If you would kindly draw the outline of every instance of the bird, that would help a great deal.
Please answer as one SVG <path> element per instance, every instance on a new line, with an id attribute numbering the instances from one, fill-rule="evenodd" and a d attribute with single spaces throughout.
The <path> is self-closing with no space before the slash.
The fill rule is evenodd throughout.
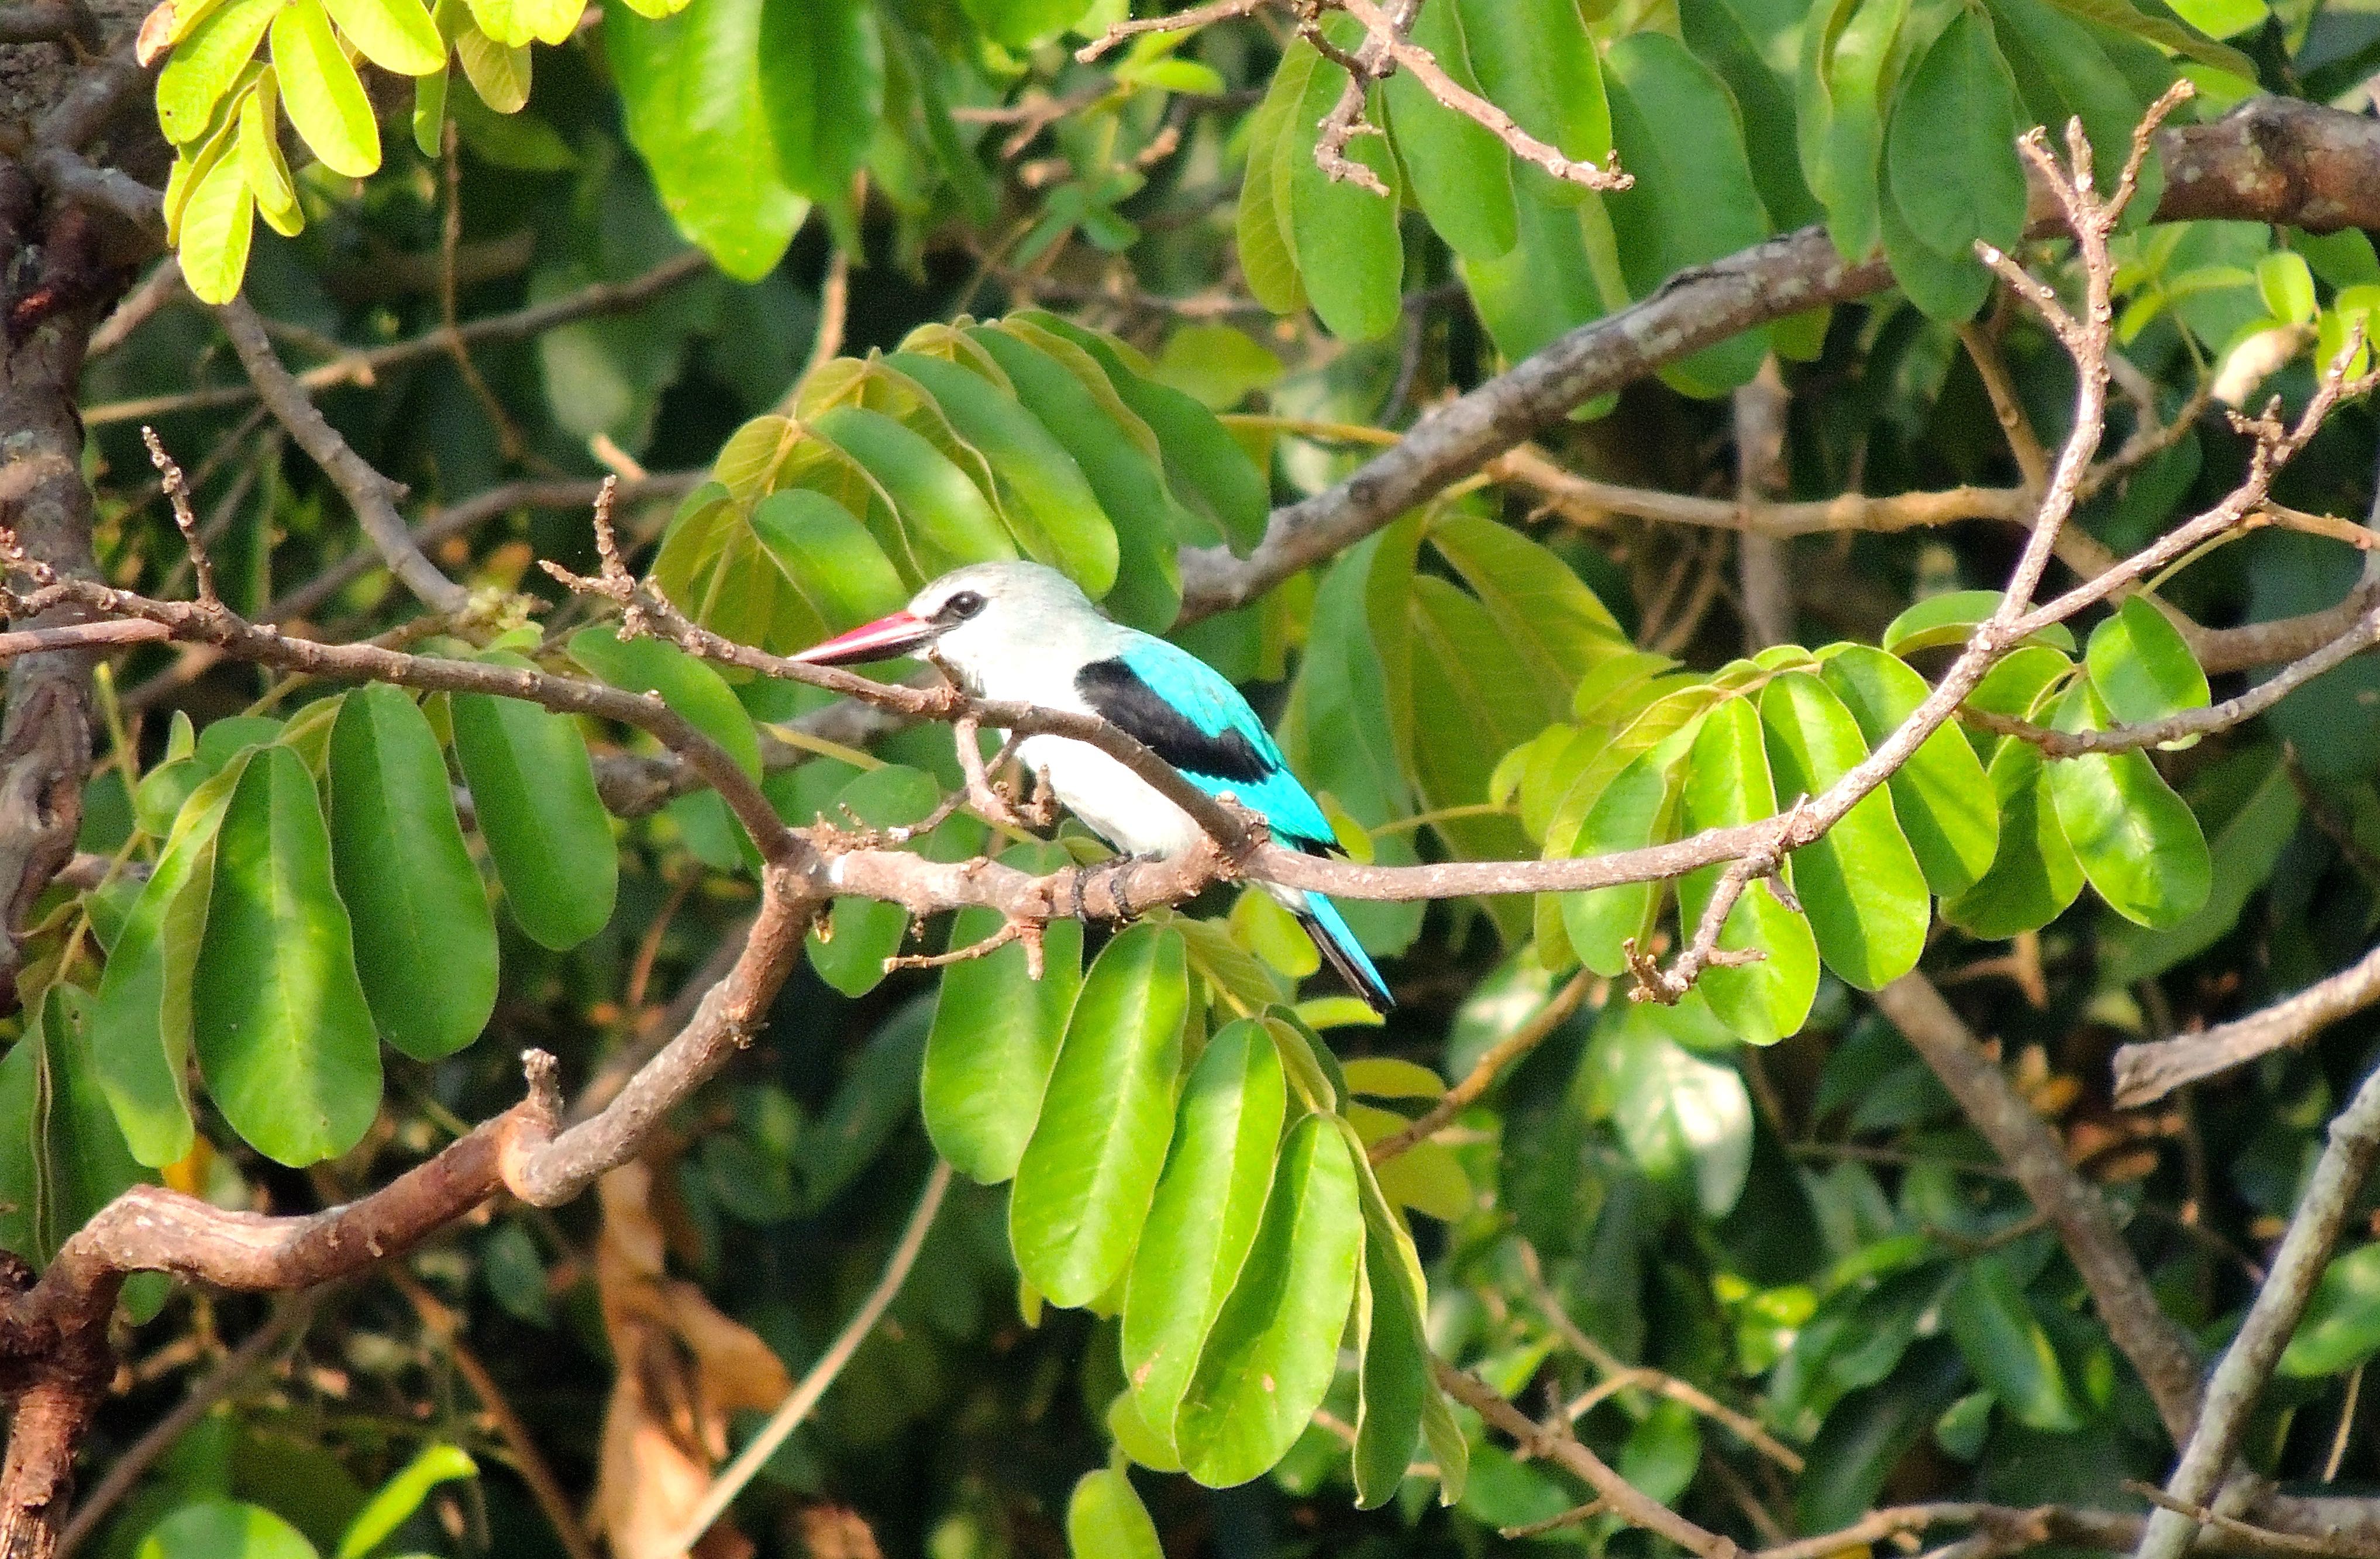
<path id="1" fill-rule="evenodd" d="M 1094 715 L 1131 735 L 1208 795 L 1232 800 L 1260 815 L 1276 841 L 1311 855 L 1339 854 L 1334 833 L 1320 806 L 1293 774 L 1265 725 L 1228 679 L 1192 653 L 1162 638 L 1110 620 L 1066 574 L 1040 563 L 1012 561 L 971 564 L 945 574 L 919 589 L 905 608 L 796 653 L 790 659 L 816 666 L 851 665 L 925 652 L 976 697 Z M 1182 854 L 1205 838 L 1204 830 L 1187 813 L 1105 752 L 1074 738 L 1035 733 L 1018 744 L 1017 757 L 1073 815 L 1126 858 L 1160 859 Z M 1395 1005 L 1387 985 L 1336 907 L 1320 893 L 1264 882 L 1261 888 L 1297 919 L 1324 958 L 1375 1011 L 1385 1014 Z"/>

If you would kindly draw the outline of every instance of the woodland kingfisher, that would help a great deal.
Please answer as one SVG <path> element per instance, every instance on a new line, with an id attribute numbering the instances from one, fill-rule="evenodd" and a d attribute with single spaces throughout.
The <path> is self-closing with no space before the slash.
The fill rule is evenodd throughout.
<path id="1" fill-rule="evenodd" d="M 1336 852 L 1331 827 L 1254 711 L 1227 679 L 1191 653 L 1163 639 L 1109 620 L 1062 573 L 1030 562 L 1001 562 L 965 566 L 925 586 L 907 608 L 801 652 L 793 659 L 820 666 L 881 660 L 927 649 L 975 696 L 1098 716 L 1134 737 L 1204 792 L 1231 799 L 1262 816 L 1277 842 L 1317 856 Z M 1164 858 L 1190 850 L 1203 835 L 1192 817 L 1113 758 L 1084 742 L 1041 733 L 1021 742 L 1016 755 L 1027 772 L 1042 774 L 1058 800 L 1103 840 L 1128 857 Z M 1385 1013 L 1393 1002 L 1382 978 L 1336 908 L 1321 894 L 1262 883 L 1266 891 L 1296 917 L 1327 960 L 1371 1007 Z"/>

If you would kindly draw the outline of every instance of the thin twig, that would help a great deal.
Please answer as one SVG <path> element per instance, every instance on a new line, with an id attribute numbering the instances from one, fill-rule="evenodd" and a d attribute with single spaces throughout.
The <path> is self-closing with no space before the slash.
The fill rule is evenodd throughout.
<path id="1" fill-rule="evenodd" d="M 2099 731 L 2063 731 L 1984 710 L 1961 709 L 1961 719 L 1979 729 L 2025 741 L 2054 760 L 2091 754 L 2132 751 L 2230 729 L 2271 708 L 2294 691 L 2380 641 L 2380 603 L 2375 603 L 2342 635 L 2235 697 L 2150 721 L 2117 725 Z"/>
<path id="2" fill-rule="evenodd" d="M 269 1320 L 190 1386 L 180 1402 L 147 1428 L 80 1501 L 60 1535 L 53 1559 L 68 1559 L 134 1487 L 152 1466 L 219 1402 L 240 1385 L 265 1360 L 299 1337 L 313 1316 L 317 1295 L 298 1294 L 275 1303 Z"/>
<path id="3" fill-rule="evenodd" d="M 333 427 L 276 355 L 256 311 L 244 297 L 237 297 L 215 310 L 261 397 L 302 449 L 320 465 L 354 510 L 359 525 L 396 577 L 430 608 L 445 613 L 460 610 L 469 600 L 468 593 L 435 567 L 412 541 L 394 502 L 402 489 L 357 453 Z"/>
<path id="4" fill-rule="evenodd" d="M 2360 1541 L 2344 1534 L 2314 1536 L 2282 1531 L 2258 1526 L 2216 1508 L 2182 1500 L 2150 1483 L 2127 1478 L 2123 1486 L 2157 1507 L 2152 1521 L 2162 1516 L 2177 1517 L 2188 1527 L 2207 1526 L 2252 1541 L 2260 1550 L 2285 1553 L 2322 1555 L 2329 1559 L 2380 1559 L 2380 1544 Z"/>
<path id="5" fill-rule="evenodd" d="M 206 604 L 220 604 L 212 564 L 204 546 L 200 526 L 191 505 L 189 486 L 179 465 L 167 453 L 153 429 L 144 425 L 140 433 L 154 467 L 160 472 L 162 488 L 168 500 L 176 524 L 181 534 L 195 576 L 200 601 Z"/>
<path id="6" fill-rule="evenodd" d="M 569 1498 L 538 1446 L 534 1437 L 486 1366 L 461 1338 L 462 1320 L 403 1264 L 390 1266 L 388 1279 L 408 1301 L 425 1330 L 434 1336 L 492 1420 L 517 1469 L 569 1559 L 597 1559 L 596 1551 Z"/>
<path id="7" fill-rule="evenodd" d="M 948 1162 L 938 1160 L 881 1276 L 836 1338 L 739 1455 L 713 1482 L 680 1532 L 656 1553 L 666 1556 L 689 1553 L 781 1444 L 807 1418 L 873 1330 L 901 1287 L 920 1251 L 953 1176 Z"/>
<path id="8" fill-rule="evenodd" d="M 1515 156 L 1536 166 L 1557 179 L 1598 191 L 1617 192 L 1633 187 L 1633 177 L 1618 167 L 1615 151 L 1609 166 L 1574 160 L 1526 132 L 1503 110 L 1449 77 L 1427 50 L 1413 43 L 1403 35 L 1411 18 L 1400 24 L 1370 0 L 1337 0 L 1340 6 L 1366 28 L 1366 48 L 1377 42 L 1379 54 L 1413 74 L 1439 103 L 1479 125 L 1504 144 Z"/>
<path id="9" fill-rule="evenodd" d="M 1371 1144 L 1367 1154 L 1375 1166 L 1385 1164 L 1430 1138 L 1482 1095 L 1506 1069 L 1531 1051 L 1566 1022 L 1579 1009 L 1597 979 L 1590 972 L 1581 971 L 1513 1032 L 1485 1051 L 1467 1074 L 1410 1125 Z"/>
<path id="10" fill-rule="evenodd" d="M 1706 1530 L 1641 1493 L 1564 1428 L 1551 1430 L 1530 1420 L 1508 1400 L 1471 1374 L 1433 1357 L 1432 1374 L 1441 1389 L 1483 1416 L 1490 1426 L 1516 1440 L 1524 1449 L 1554 1461 L 1586 1482 L 1625 1521 L 1672 1541 L 1702 1559 L 1740 1559 L 1741 1551 L 1731 1539 Z"/>
<path id="11" fill-rule="evenodd" d="M 1110 25 L 1100 37 L 1078 48 L 1075 56 L 1078 63 L 1090 64 L 1128 39 L 1145 34 L 1190 31 L 1221 21 L 1247 17 L 1266 7 L 1272 0 L 1210 0 L 1207 3 L 1168 15 L 1121 20 Z"/>
<path id="12" fill-rule="evenodd" d="M 1535 1248 L 1524 1239 L 1515 1239 L 1523 1273 L 1541 1313 L 1567 1346 L 1605 1375 L 1602 1393 L 1640 1388 L 1654 1392 L 1722 1425 L 1744 1442 L 1797 1477 L 1804 1469 L 1803 1458 L 1747 1415 L 1721 1402 L 1691 1383 L 1649 1367 L 1627 1364 L 1579 1327 L 1548 1283 Z M 1585 1411 L 1583 1408 L 1565 1415 L 1573 1420 Z"/>
<path id="13" fill-rule="evenodd" d="M 391 368 L 449 353 L 455 344 L 527 339 L 577 320 L 635 309 L 658 295 L 708 271 L 709 261 L 699 250 L 688 249 L 626 281 L 592 283 L 567 295 L 510 312 L 463 322 L 450 335 L 443 327 L 382 346 L 346 352 L 330 361 L 294 375 L 302 389 L 312 392 L 346 384 L 369 384 Z M 82 413 L 87 426 L 154 419 L 179 413 L 242 404 L 258 394 L 254 384 L 236 384 L 99 405 Z"/>
<path id="14" fill-rule="evenodd" d="M 2302 1040 L 2326 1025 L 2380 1002 L 2380 949 L 2375 949 L 2354 964 L 2249 1016 L 2196 1033 L 2121 1046 L 2113 1059 L 2118 1107 L 2135 1108 L 2163 1097 L 2173 1090 Z"/>

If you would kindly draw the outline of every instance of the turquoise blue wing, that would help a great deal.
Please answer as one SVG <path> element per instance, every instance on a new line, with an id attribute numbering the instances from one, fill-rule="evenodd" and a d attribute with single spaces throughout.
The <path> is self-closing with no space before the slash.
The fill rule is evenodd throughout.
<path id="1" fill-rule="evenodd" d="M 1275 836 L 1291 847 L 1318 851 L 1334 846 L 1334 835 L 1321 809 L 1291 771 L 1270 734 L 1230 681 L 1195 656 L 1165 641 L 1143 635 L 1115 657 L 1086 665 L 1076 676 L 1077 691 L 1095 712 L 1134 736 L 1210 795 L 1227 794 L 1265 816 Z"/>

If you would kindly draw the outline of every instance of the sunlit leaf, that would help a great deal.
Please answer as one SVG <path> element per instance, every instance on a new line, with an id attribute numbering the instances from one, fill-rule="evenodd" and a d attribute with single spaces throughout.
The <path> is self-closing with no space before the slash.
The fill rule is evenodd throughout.
<path id="1" fill-rule="evenodd" d="M 277 1162 L 298 1166 L 342 1154 L 358 1142 L 379 1109 L 382 1076 L 374 1023 L 356 967 L 349 917 L 334 886 L 331 840 L 312 777 L 293 749 L 277 745 L 262 749 L 245 765 L 221 823 L 204 936 L 191 986 L 196 1056 L 211 1097 L 244 1140 Z"/>
<path id="2" fill-rule="evenodd" d="M 1079 922 L 1060 919 L 1043 928 L 1044 973 L 1038 983 L 1030 979 L 1026 948 L 1016 943 L 944 971 L 924 1065 L 922 1097 L 925 1123 L 938 1151 L 956 1168 L 985 1183 L 998 1183 L 1013 1177 L 1032 1132 L 1082 977 L 1082 929 Z M 1000 917 L 992 912 L 970 910 L 956 917 L 952 928 L 952 946 L 965 947 L 999 930 Z M 1026 871 L 1048 870 L 1063 860 L 1062 852 L 1026 845 L 1009 852 L 1002 860 Z"/>
<path id="3" fill-rule="evenodd" d="M 609 820 L 597 792 L 586 743 L 572 719 L 522 701 L 480 694 L 456 694 L 451 701 L 455 755 L 472 797 L 479 831 L 485 838 L 512 916 L 533 941 L 558 950 L 584 942 L 609 923 L 617 889 L 618 864 Z"/>
<path id="4" fill-rule="evenodd" d="M 1354 1292 L 1364 1229 L 1350 1150 L 1338 1126 L 1326 1116 L 1309 1115 L 1299 1120 L 1283 1142 L 1257 1236 L 1206 1342 L 1174 1426 L 1185 1469 L 1199 1482 L 1220 1488 L 1249 1480 L 1273 1466 L 1303 1432 L 1330 1385 Z"/>
<path id="5" fill-rule="evenodd" d="M 484 888 L 460 829 L 445 763 L 429 721 L 407 692 L 385 684 L 361 687 L 344 699 L 329 741 L 328 795 L 334 876 L 352 920 L 358 973 L 379 1031 L 407 1055 L 431 1060 L 458 1051 L 478 1037 L 494 1009 L 498 973 L 495 927 Z"/>
<path id="6" fill-rule="evenodd" d="M 1286 1107 L 1285 1083 L 1271 1038 L 1261 1022 L 1243 1019 L 1218 1031 L 1184 1082 L 1173 1139 L 1137 1249 L 1124 1297 L 1122 1346 L 1126 1378 L 1144 1421 L 1170 1445 L 1176 1414 L 1198 1359 L 1199 1350 L 1253 1244 L 1273 1173 L 1274 1155 Z"/>
<path id="7" fill-rule="evenodd" d="M 1019 1166 L 1010 1201 L 1010 1231 L 1020 1271 L 1055 1303 L 1078 1306 L 1097 1298 L 1125 1272 L 1151 1204 L 1172 1129 L 1172 1098 L 1187 1004 L 1186 955 L 1179 934 L 1156 925 L 1127 928 L 1103 949 L 1084 981 L 1044 1098 L 1041 1114 Z"/>

